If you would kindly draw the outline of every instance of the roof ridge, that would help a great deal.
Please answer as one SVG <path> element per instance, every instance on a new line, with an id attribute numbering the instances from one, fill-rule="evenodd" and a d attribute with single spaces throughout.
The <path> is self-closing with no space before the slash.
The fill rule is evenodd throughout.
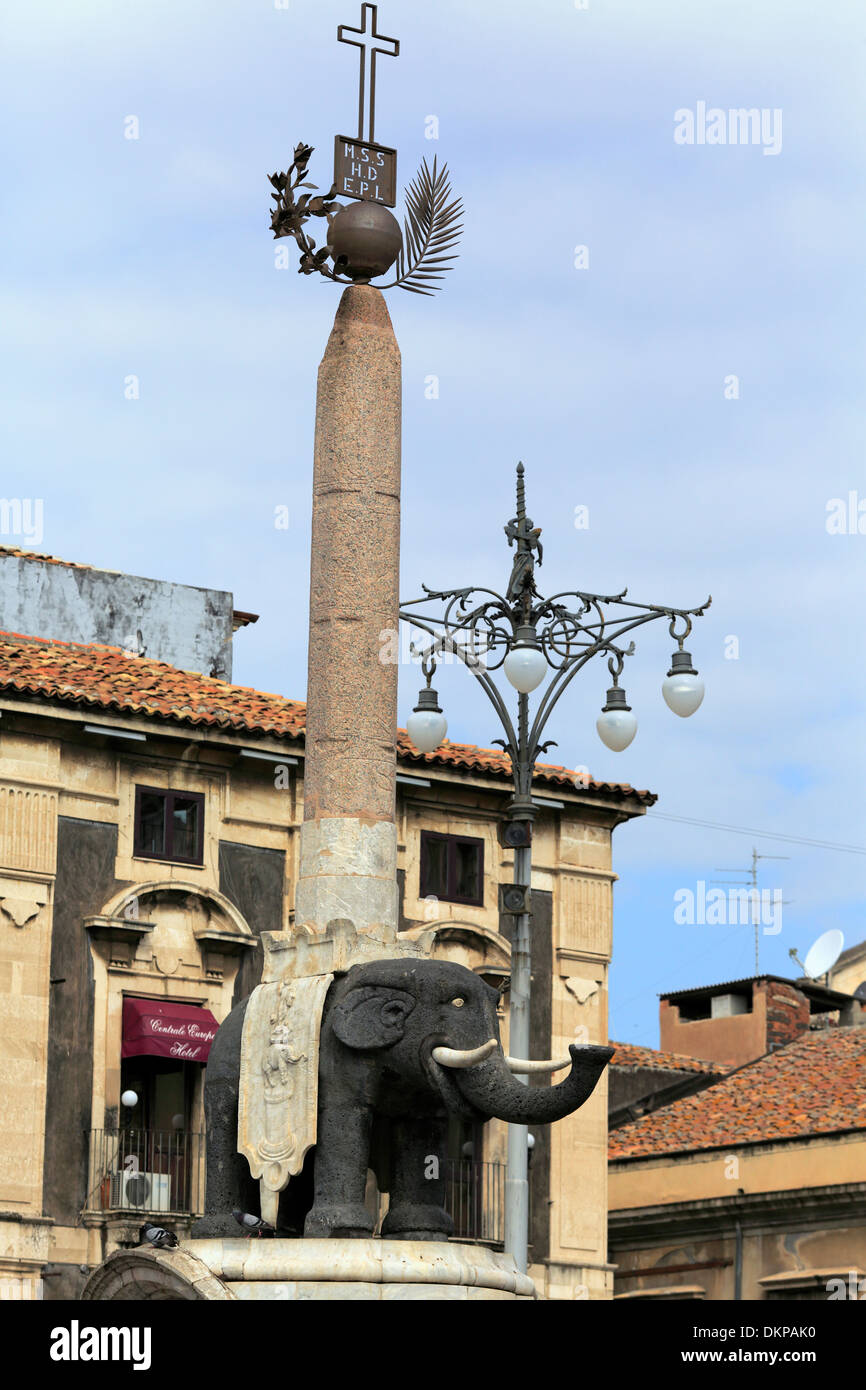
<path id="1" fill-rule="evenodd" d="M 122 710 L 151 717 L 198 724 L 227 723 L 262 734 L 301 739 L 304 735 L 306 702 L 184 669 L 107 644 L 71 642 L 30 634 L 0 631 L 0 689 L 17 690 L 33 696 Z M 421 753 L 410 744 L 405 728 L 397 729 L 399 758 L 418 767 L 452 766 L 495 776 L 510 776 L 510 758 L 504 750 L 449 740 L 433 753 Z M 628 783 L 609 783 L 590 779 L 588 786 L 578 785 L 573 771 L 563 765 L 537 763 L 536 778 L 553 786 L 620 798 L 633 797 L 646 806 L 657 800 L 653 793 L 632 788 Z M 37 650 L 48 658 L 27 661 L 27 654 Z M 20 653 L 19 670 L 12 658 L 13 652 Z M 285 727 L 289 715 L 293 727 Z"/>
<path id="2" fill-rule="evenodd" d="M 88 569 L 98 568 L 86 562 L 78 562 L 64 559 L 47 553 L 27 550 L 14 546 L 0 545 L 0 556 L 7 555 L 20 558 L 44 561 L 73 568 Z M 110 573 L 124 573 L 121 571 L 106 571 Z"/>
<path id="3" fill-rule="evenodd" d="M 809 1032 L 726 1073 L 708 1089 L 673 1101 L 656 1111 L 622 1125 L 610 1134 L 609 1146 L 611 1159 L 648 1158 L 740 1144 L 802 1139 L 829 1133 L 866 1129 L 866 1025 L 837 1026 Z"/>
<path id="4" fill-rule="evenodd" d="M 296 701 L 277 692 L 262 691 L 255 687 L 242 685 L 187 668 L 178 667 L 158 659 L 134 653 L 122 647 L 99 642 L 83 643 L 10 632 L 0 629 L 0 654 L 5 638 L 11 638 L 28 645 L 68 649 L 73 651 L 110 653 L 139 666 L 154 667 L 193 677 L 197 680 L 228 689 L 247 692 L 284 702 L 296 708 L 305 706 L 305 702 Z M 4 682 L 0 673 L 0 686 Z"/>
<path id="5" fill-rule="evenodd" d="M 641 1066 L 641 1057 L 629 1058 L 629 1053 L 648 1054 L 645 1065 L 650 1066 L 654 1064 L 660 1069 L 704 1071 L 724 1074 L 731 1069 L 727 1064 L 686 1053 L 678 1053 L 644 1044 L 620 1042 L 610 1039 L 608 1044 L 616 1050 L 609 1064 L 613 1067 Z M 620 1054 L 619 1061 L 616 1053 Z"/>

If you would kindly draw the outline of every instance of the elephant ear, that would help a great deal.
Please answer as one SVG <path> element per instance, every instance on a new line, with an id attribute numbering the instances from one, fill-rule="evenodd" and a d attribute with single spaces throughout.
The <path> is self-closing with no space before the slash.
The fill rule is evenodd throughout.
<path id="1" fill-rule="evenodd" d="M 388 987 L 372 986 L 359 986 L 351 991 L 336 1008 L 331 1017 L 331 1026 L 338 1040 L 350 1048 L 366 1050 L 385 1048 L 397 1042 L 404 1036 L 406 1018 L 415 1006 L 415 998 L 407 992 Z"/>

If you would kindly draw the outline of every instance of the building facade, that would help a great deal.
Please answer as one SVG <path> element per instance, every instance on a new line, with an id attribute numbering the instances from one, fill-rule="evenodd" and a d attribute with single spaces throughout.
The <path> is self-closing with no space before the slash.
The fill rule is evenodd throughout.
<path id="1" fill-rule="evenodd" d="M 750 1300 L 863 1299 L 866 1295 L 866 1032 L 859 1000 L 809 981 L 786 981 L 772 975 L 662 996 L 663 1037 L 684 1047 L 692 1040 L 702 1062 L 703 1073 L 657 1088 L 652 1050 L 642 1049 L 643 1056 L 616 1055 L 613 1061 L 631 1062 L 630 1100 L 614 1112 L 610 1140 L 610 1259 L 616 1264 L 615 1297 L 626 1300 Z M 660 1052 L 661 1067 L 670 1077 L 675 1059 Z"/>
<path id="2" fill-rule="evenodd" d="M 262 931 L 290 931 L 303 805 L 304 705 L 110 647 L 4 634 L 0 638 L 0 1055 L 7 1078 L 6 1103 L 0 1112 L 0 1277 L 43 1281 L 45 1298 L 75 1297 L 90 1271 L 116 1246 L 136 1243 L 143 1213 L 186 1231 L 203 1201 L 203 1064 L 213 1030 L 260 978 Z M 512 878 L 511 853 L 499 845 L 498 826 L 511 791 L 508 759 L 498 752 L 451 743 L 423 757 L 400 735 L 398 777 L 400 931 L 435 930 L 434 952 L 468 966 L 507 991 L 510 918 L 499 915 L 498 886 Z M 571 1041 L 605 1042 L 612 915 L 611 835 L 618 823 L 644 813 L 653 795 L 610 784 L 579 785 L 566 769 L 545 767 L 536 777 L 537 821 L 533 849 L 533 1056 L 563 1055 Z M 613 1276 L 606 1255 L 606 1085 L 577 1114 L 535 1135 L 531 1166 L 532 1271 L 547 1297 L 611 1297 Z M 476 1134 L 454 1127 L 452 1210 L 462 1237 L 500 1243 L 505 1127 L 494 1122 Z M 507 996 L 504 992 L 502 1024 L 507 1046 Z"/>

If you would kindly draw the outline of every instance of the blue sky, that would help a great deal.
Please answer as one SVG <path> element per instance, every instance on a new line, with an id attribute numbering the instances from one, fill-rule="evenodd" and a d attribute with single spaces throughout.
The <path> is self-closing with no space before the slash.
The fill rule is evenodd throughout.
<path id="1" fill-rule="evenodd" d="M 383 2 L 379 28 L 401 39 L 400 60 L 380 59 L 377 138 L 398 148 L 401 184 L 426 154 L 446 159 L 468 210 L 460 261 L 437 299 L 389 293 L 404 366 L 403 591 L 506 578 L 511 564 L 501 528 L 513 511 L 513 465 L 526 461 L 531 515 L 545 530 L 544 591 L 578 587 L 686 607 L 714 597 L 690 644 L 708 687 L 702 710 L 688 722 L 673 717 L 659 695 L 671 645 L 662 624 L 641 632 L 626 686 L 641 728 L 625 754 L 608 753 L 594 731 L 608 676 L 602 666 L 574 682 L 550 726 L 558 761 L 657 792 L 659 812 L 865 847 L 862 600 L 866 535 L 827 533 L 827 502 L 855 492 L 866 502 L 860 387 L 863 365 L 862 5 L 791 0 L 554 4 Z M 262 614 L 236 641 L 237 681 L 303 697 L 315 374 L 337 302 L 334 287 L 275 269 L 267 179 L 301 139 L 315 146 L 311 173 L 327 187 L 333 135 L 351 129 L 356 111 L 356 53 L 335 43 L 336 23 L 358 24 L 357 0 L 207 0 L 7 6 L 1 29 L 3 495 L 44 499 L 43 549 L 70 559 L 234 592 L 236 605 Z M 761 967 L 783 974 L 822 929 L 842 927 L 850 943 L 865 936 L 862 856 L 647 818 L 617 830 L 611 1035 L 656 1044 L 657 992 L 751 974 L 754 948 L 749 927 L 677 926 L 672 895 L 757 850 L 791 857 L 762 865 L 761 884 L 784 891 L 783 931 L 761 941 Z M 674 143 L 675 113 L 698 106 L 781 111 L 781 146 Z M 439 680 L 453 738 L 486 743 L 499 732 L 465 672 L 451 668 Z M 418 672 L 401 671 L 401 721 L 413 705 Z M 273 528 L 274 507 L 289 505 L 289 531 Z M 575 506 L 589 507 L 589 529 L 574 529 Z M 139 377 L 140 399 L 124 399 L 127 376 Z M 139 118 L 140 139 L 123 138 L 127 116 Z M 428 115 L 439 117 L 439 140 L 424 139 Z M 574 268 L 577 245 L 589 247 L 589 268 Z M 424 397 L 428 376 L 439 377 L 439 399 Z M 728 376 L 739 377 L 739 398 L 724 398 Z"/>

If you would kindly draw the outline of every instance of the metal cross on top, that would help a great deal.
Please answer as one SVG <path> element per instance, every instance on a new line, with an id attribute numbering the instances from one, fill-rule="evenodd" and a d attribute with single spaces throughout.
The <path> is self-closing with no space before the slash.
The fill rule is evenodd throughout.
<path id="1" fill-rule="evenodd" d="M 357 29 L 347 25 L 338 25 L 337 40 L 360 48 L 359 105 L 358 140 L 364 141 L 365 100 L 368 92 L 367 107 L 368 132 L 366 138 L 371 144 L 374 139 L 376 61 L 378 52 L 393 57 L 399 56 L 399 40 L 380 35 L 377 31 L 377 4 L 362 3 L 361 27 Z M 373 19 L 368 33 L 367 22 L 370 14 Z M 369 83 L 366 75 L 369 63 Z"/>

